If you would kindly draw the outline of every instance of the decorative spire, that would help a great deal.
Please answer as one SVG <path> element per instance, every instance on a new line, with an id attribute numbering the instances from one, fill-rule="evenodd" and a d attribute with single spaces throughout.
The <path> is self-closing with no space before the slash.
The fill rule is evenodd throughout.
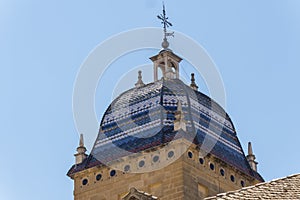
<path id="1" fill-rule="evenodd" d="M 182 110 L 182 105 L 180 100 L 178 100 L 177 105 L 177 112 L 180 112 L 181 114 Z"/>
<path id="2" fill-rule="evenodd" d="M 74 154 L 76 160 L 76 164 L 78 164 L 82 163 L 87 156 L 88 155 L 84 153 L 87 151 L 87 150 L 85 146 L 84 147 L 84 143 L 83 134 L 80 134 L 80 138 L 79 145 L 77 148 L 77 152 L 78 153 Z"/>
<path id="3" fill-rule="evenodd" d="M 198 87 L 196 83 L 195 82 L 194 73 L 191 73 L 191 82 L 190 87 L 195 90 L 198 90 Z"/>
<path id="4" fill-rule="evenodd" d="M 169 42 L 167 41 L 167 37 L 171 36 L 174 37 L 174 32 L 167 32 L 167 28 L 171 26 L 173 26 L 172 23 L 171 24 L 168 20 L 168 16 L 167 18 L 166 15 L 165 6 L 163 2 L 163 14 L 157 15 L 157 18 L 161 20 L 161 22 L 163 25 L 164 36 L 162 44 L 162 46 L 165 50 L 166 49 L 169 47 Z"/>
<path id="5" fill-rule="evenodd" d="M 186 123 L 184 118 L 184 114 L 182 110 L 182 105 L 180 100 L 178 100 L 177 105 L 177 111 L 175 113 L 174 127 L 174 131 L 177 131 L 181 129 L 184 131 L 186 131 Z"/>
<path id="6" fill-rule="evenodd" d="M 79 147 L 84 147 L 84 141 L 83 134 L 80 134 L 80 138 Z"/>
<path id="7" fill-rule="evenodd" d="M 257 171 L 257 166 L 258 162 L 255 161 L 256 158 L 254 154 L 253 153 L 252 146 L 251 142 L 248 142 L 248 152 L 247 159 L 251 168 L 255 171 Z"/>
<path id="8" fill-rule="evenodd" d="M 142 71 L 138 71 L 138 80 L 135 84 L 135 85 L 137 88 L 141 87 L 145 85 L 142 80 Z"/>
<path id="9" fill-rule="evenodd" d="M 251 142 L 248 142 L 248 155 L 253 155 L 253 151 Z"/>

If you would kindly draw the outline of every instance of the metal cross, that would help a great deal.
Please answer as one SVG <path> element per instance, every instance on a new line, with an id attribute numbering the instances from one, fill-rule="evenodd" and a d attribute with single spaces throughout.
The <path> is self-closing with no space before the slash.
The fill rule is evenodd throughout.
<path id="1" fill-rule="evenodd" d="M 167 32 L 167 28 L 171 26 L 173 26 L 172 23 L 171 24 L 168 20 L 168 17 L 166 17 L 165 6 L 163 2 L 163 14 L 157 15 L 157 18 L 161 20 L 162 21 L 161 23 L 163 24 L 164 32 L 164 39 L 166 40 L 167 37 L 170 36 L 174 37 L 174 32 Z"/>

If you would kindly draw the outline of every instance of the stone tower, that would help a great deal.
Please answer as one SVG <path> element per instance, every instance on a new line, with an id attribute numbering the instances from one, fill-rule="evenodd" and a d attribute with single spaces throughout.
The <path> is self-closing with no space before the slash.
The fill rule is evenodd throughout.
<path id="1" fill-rule="evenodd" d="M 76 157 L 76 162 L 66 174 L 74 181 L 74 200 L 124 200 L 147 199 L 174 200 L 197 200 L 223 192 L 234 190 L 264 181 L 256 170 L 256 163 L 250 143 L 248 158 L 246 157 L 238 139 L 234 126 L 228 114 L 213 100 L 199 91 L 193 74 L 191 84 L 187 85 L 179 79 L 179 71 L 181 58 L 168 48 L 167 33 L 164 28 L 165 36 L 162 44 L 163 48 L 157 55 L 150 58 L 153 63 L 154 75 L 154 82 L 146 84 L 142 81 L 142 75 L 139 71 L 138 80 L 134 87 L 123 93 L 113 101 L 104 114 L 101 121 L 98 135 L 90 154 L 86 155 L 82 136 Z M 166 22 L 165 10 L 161 18 Z M 161 70 L 162 77 L 158 78 L 158 70 Z"/>

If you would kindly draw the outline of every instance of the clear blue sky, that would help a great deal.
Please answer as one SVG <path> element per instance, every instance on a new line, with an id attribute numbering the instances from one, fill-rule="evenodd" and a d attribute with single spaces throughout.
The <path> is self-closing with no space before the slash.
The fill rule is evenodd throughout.
<path id="1" fill-rule="evenodd" d="M 73 155 L 78 143 L 78 135 L 73 121 L 72 106 L 73 85 L 80 66 L 91 50 L 110 36 L 129 29 L 141 27 L 160 27 L 159 21 L 155 18 L 161 11 L 161 1 L 154 0 L 106 1 L 95 0 L 85 1 L 74 1 L 0 0 L 0 41 L 1 135 L 0 199 L 7 200 L 27 199 L 32 200 L 72 199 L 72 182 L 65 174 L 74 161 Z M 234 0 L 218 1 L 214 0 L 170 1 L 166 0 L 167 11 L 175 30 L 185 33 L 194 39 L 206 49 L 217 65 L 225 85 L 227 97 L 227 111 L 233 120 L 240 140 L 244 147 L 248 141 L 252 141 L 259 165 L 259 171 L 266 180 L 300 172 L 299 150 L 300 132 L 298 127 L 300 120 L 300 98 L 299 87 L 300 61 L 299 57 L 300 47 L 300 0 L 258 0 L 246 1 Z M 99 119 L 109 103 L 106 99 L 96 105 Z M 123 65 L 137 65 L 127 60 Z M 201 84 L 199 88 L 205 90 Z"/>

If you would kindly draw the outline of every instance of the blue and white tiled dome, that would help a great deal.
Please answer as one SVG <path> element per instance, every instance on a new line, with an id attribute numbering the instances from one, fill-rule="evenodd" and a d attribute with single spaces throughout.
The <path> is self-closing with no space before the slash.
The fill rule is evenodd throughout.
<path id="1" fill-rule="evenodd" d="M 209 153 L 237 169 L 257 179 L 262 180 L 258 173 L 251 169 L 237 136 L 234 126 L 230 118 L 223 108 L 210 98 L 204 94 L 183 83 L 178 77 L 178 65 L 180 58 L 171 52 L 161 52 L 156 56 L 150 59 L 157 61 L 165 58 L 163 54 L 165 53 L 172 58 L 175 64 L 169 65 L 175 68 L 175 72 L 166 69 L 167 65 L 164 62 L 156 63 L 164 65 L 166 68 L 162 68 L 164 76 L 161 80 L 157 80 L 146 85 L 142 84 L 127 91 L 118 96 L 110 105 L 104 114 L 100 124 L 99 132 L 90 156 L 81 164 L 75 169 L 78 171 L 97 165 L 110 162 L 131 154 L 154 148 L 163 145 L 180 138 L 184 138 L 198 146 L 201 149 Z M 179 102 L 181 106 L 181 110 L 184 122 L 184 129 L 178 130 L 174 128 L 175 115 L 179 108 Z M 209 149 L 206 148 L 206 144 L 215 144 Z"/>
<path id="2" fill-rule="evenodd" d="M 107 162 L 134 153 L 161 145 L 169 142 L 177 138 L 183 137 L 200 146 L 206 141 L 216 142 L 210 153 L 227 163 L 232 165 L 248 174 L 252 173 L 236 134 L 232 121 L 222 108 L 215 102 L 207 96 L 200 92 L 194 90 L 189 86 L 185 85 L 181 80 L 177 79 L 165 80 L 163 79 L 138 88 L 134 88 L 127 91 L 114 100 L 106 111 L 102 119 L 100 126 L 99 134 L 91 154 L 101 156 L 101 160 Z M 174 123 L 178 100 L 182 105 L 182 109 L 186 123 L 186 131 L 174 131 Z M 124 151 L 114 148 L 116 146 L 124 150 Z"/>

